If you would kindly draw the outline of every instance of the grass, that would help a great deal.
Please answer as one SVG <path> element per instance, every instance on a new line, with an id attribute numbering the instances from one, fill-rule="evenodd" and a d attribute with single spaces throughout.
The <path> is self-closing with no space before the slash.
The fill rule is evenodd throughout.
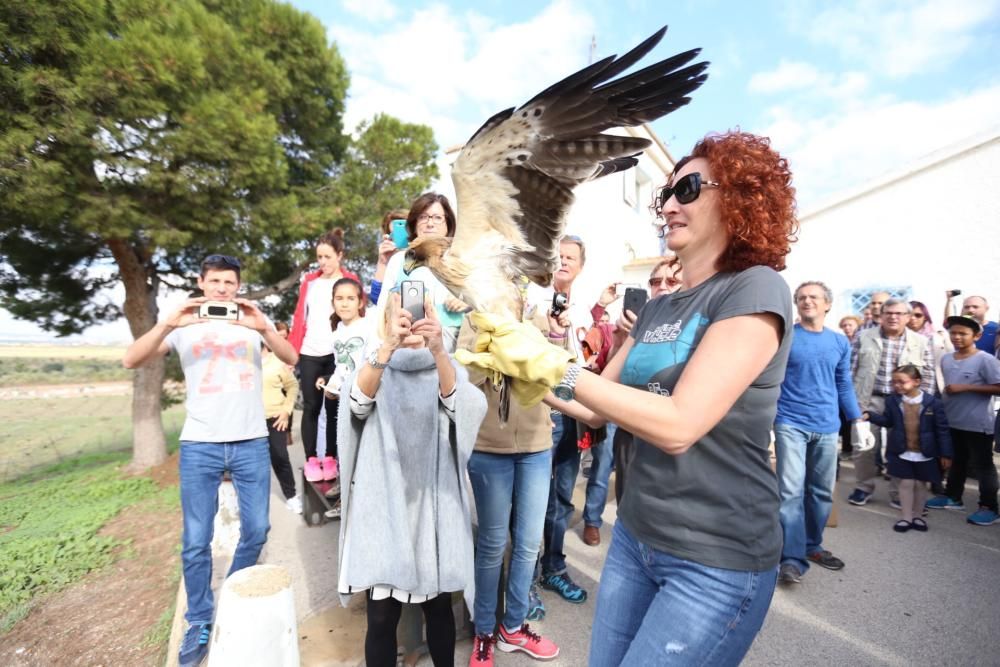
<path id="1" fill-rule="evenodd" d="M 120 359 L 85 358 L 15 357 L 3 356 L 4 350 L 0 349 L 0 387 L 33 385 L 71 384 L 102 382 L 131 381 L 134 372 L 122 367 Z"/>
<path id="2" fill-rule="evenodd" d="M 0 481 L 12 480 L 34 469 L 96 452 L 119 452 L 131 448 L 132 427 L 131 418 L 131 396 L 83 396 L 70 398 L 0 400 Z M 164 429 L 169 433 L 179 431 L 184 417 L 184 407 L 176 404 L 163 412 Z"/>
<path id="3" fill-rule="evenodd" d="M 119 467 L 127 461 L 127 455 L 99 453 L 80 457 L 74 461 L 71 469 L 64 463 L 0 486 L 0 634 L 26 615 L 32 599 L 41 594 L 57 591 L 76 581 L 86 574 L 111 562 L 115 540 L 98 534 L 99 529 L 122 509 L 142 499 L 159 494 L 155 482 L 148 478 L 122 476 Z"/>

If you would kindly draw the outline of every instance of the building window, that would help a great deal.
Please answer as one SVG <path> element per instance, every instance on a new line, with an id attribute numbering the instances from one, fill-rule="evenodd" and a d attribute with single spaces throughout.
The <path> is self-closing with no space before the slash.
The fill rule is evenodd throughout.
<path id="1" fill-rule="evenodd" d="M 634 207 L 637 200 L 636 181 L 636 168 L 628 169 L 622 172 L 623 180 L 623 200 L 626 205 L 630 207 Z"/>
<path id="2" fill-rule="evenodd" d="M 906 301 L 911 301 L 912 286 L 875 286 L 850 290 L 846 292 L 847 301 L 851 304 L 851 313 L 861 314 L 870 302 L 871 294 L 879 292 L 885 292 L 889 294 L 891 298 L 902 299 Z"/>

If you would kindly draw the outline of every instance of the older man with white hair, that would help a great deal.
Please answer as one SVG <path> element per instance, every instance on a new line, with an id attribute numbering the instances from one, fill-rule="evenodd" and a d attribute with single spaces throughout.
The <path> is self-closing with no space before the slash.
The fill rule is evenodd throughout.
<path id="1" fill-rule="evenodd" d="M 892 393 L 891 372 L 900 365 L 913 364 L 921 370 L 921 390 L 933 394 L 935 387 L 935 367 L 932 347 L 926 337 L 907 328 L 912 308 L 906 300 L 893 298 L 886 301 L 881 309 L 880 326 L 857 333 L 852 346 L 852 372 L 856 396 L 862 411 L 883 413 L 885 405 L 885 398 Z M 866 505 L 874 491 L 881 448 L 881 429 L 873 429 L 876 439 L 874 448 L 856 453 L 855 462 L 856 487 L 847 500 L 854 505 Z M 890 489 L 890 505 L 899 509 L 898 480 L 893 480 Z"/>

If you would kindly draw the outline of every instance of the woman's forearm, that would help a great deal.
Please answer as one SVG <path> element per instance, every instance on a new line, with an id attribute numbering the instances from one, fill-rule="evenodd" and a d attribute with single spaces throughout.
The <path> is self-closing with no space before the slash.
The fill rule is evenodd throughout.
<path id="1" fill-rule="evenodd" d="M 448 396 L 454 391 L 456 384 L 456 373 L 450 357 L 447 353 L 442 350 L 434 354 L 434 357 L 439 379 L 439 388 L 441 396 Z"/>

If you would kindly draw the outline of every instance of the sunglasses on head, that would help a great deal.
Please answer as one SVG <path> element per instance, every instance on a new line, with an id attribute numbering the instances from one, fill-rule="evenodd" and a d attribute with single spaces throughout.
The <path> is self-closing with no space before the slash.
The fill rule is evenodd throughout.
<path id="1" fill-rule="evenodd" d="M 719 187 L 719 183 L 712 181 L 703 181 L 700 172 L 693 172 L 677 179 L 673 186 L 667 185 L 661 188 L 657 194 L 656 205 L 657 210 L 661 210 L 672 196 L 676 196 L 677 200 L 680 204 L 688 204 L 696 200 L 700 195 L 702 187 Z"/>
<path id="2" fill-rule="evenodd" d="M 219 254 L 212 254 L 205 258 L 204 263 L 215 264 L 220 263 L 239 270 L 241 267 L 239 260 L 232 256 Z"/>

